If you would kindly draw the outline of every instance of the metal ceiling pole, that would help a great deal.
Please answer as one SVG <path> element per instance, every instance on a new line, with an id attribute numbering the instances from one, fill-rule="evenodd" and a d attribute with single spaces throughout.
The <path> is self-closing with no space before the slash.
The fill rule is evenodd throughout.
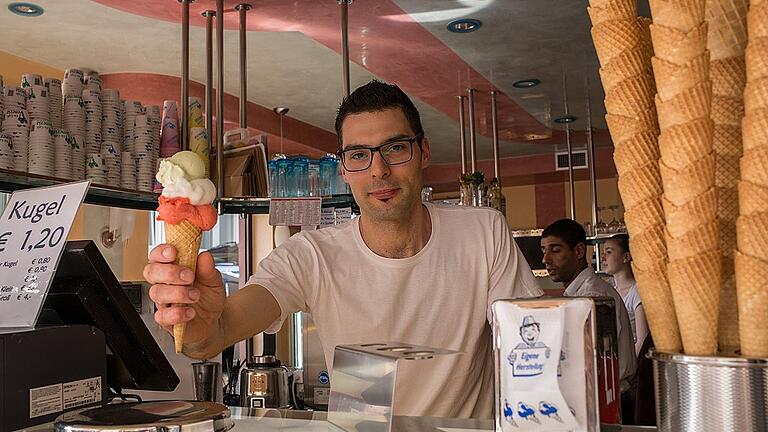
<path id="1" fill-rule="evenodd" d="M 213 113 L 214 109 L 213 98 L 213 18 L 216 13 L 212 10 L 207 10 L 202 14 L 206 19 L 206 86 L 205 109 L 205 126 L 209 142 L 209 149 L 213 139 Z"/>
<path id="2" fill-rule="evenodd" d="M 182 5 L 182 66 L 181 89 L 181 118 L 179 124 L 181 131 L 180 137 L 182 150 L 189 150 L 189 134 L 188 117 L 189 105 L 188 101 L 189 95 L 189 37 L 190 3 L 194 0 L 179 0 Z"/>
<path id="3" fill-rule="evenodd" d="M 585 79 L 586 97 L 587 145 L 587 160 L 590 178 L 591 202 L 591 225 L 593 230 L 596 225 L 598 216 L 597 203 L 596 170 L 593 138 L 591 116 L 589 90 L 589 80 L 588 77 Z M 598 272 L 602 271 L 602 249 L 600 244 L 596 243 L 594 248 L 595 262 L 595 270 Z M 588 237 L 594 233 L 587 233 Z"/>
<path id="4" fill-rule="evenodd" d="M 477 89 L 469 88 L 467 89 L 468 97 L 469 126 L 470 152 L 470 168 L 472 173 L 477 172 L 476 140 L 475 122 L 474 99 L 474 94 Z"/>
<path id="5" fill-rule="evenodd" d="M 457 96 L 459 103 L 459 119 L 460 141 L 461 174 L 466 174 L 467 170 L 466 161 L 466 141 L 465 120 L 464 116 L 465 106 L 465 96 Z"/>
<path id="6" fill-rule="evenodd" d="M 349 52 L 348 29 L 348 6 L 352 0 L 337 0 L 341 11 L 341 25 L 342 47 L 342 65 L 343 87 L 343 96 L 346 97 L 350 95 L 350 69 Z"/>
<path id="7" fill-rule="evenodd" d="M 223 174 L 224 164 L 223 157 L 224 104 L 224 4 L 224 0 L 216 0 L 216 42 L 217 96 L 216 138 L 217 164 L 217 197 L 220 198 L 224 196 Z M 223 209 L 220 204 L 219 213 L 221 214 Z"/>
<path id="8" fill-rule="evenodd" d="M 251 5 L 243 3 L 238 5 L 234 8 L 239 12 L 239 43 L 240 77 L 240 92 L 239 105 L 240 127 L 247 128 L 247 48 L 246 37 L 247 11 L 251 9 Z"/>
<path id="9" fill-rule="evenodd" d="M 494 178 L 496 178 L 500 187 L 501 184 L 500 168 L 499 153 L 499 137 L 498 130 L 497 107 L 496 90 L 492 90 L 490 93 L 491 99 L 492 130 L 493 132 L 493 146 L 494 168 Z"/>
<path id="10" fill-rule="evenodd" d="M 570 205 L 570 218 L 574 220 L 576 219 L 575 192 L 573 162 L 573 152 L 570 129 L 570 122 L 565 122 L 566 134 L 566 139 L 568 158 L 569 187 Z M 569 116 L 567 93 L 567 85 L 565 72 L 563 69 L 563 92 L 565 116 Z"/>

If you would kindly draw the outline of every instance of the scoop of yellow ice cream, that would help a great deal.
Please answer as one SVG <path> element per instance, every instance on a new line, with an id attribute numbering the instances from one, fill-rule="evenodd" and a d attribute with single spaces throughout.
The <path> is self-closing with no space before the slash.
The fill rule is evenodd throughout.
<path id="1" fill-rule="evenodd" d="M 182 151 L 171 156 L 168 160 L 183 170 L 186 178 L 189 181 L 205 177 L 205 164 L 198 154 L 191 151 Z"/>

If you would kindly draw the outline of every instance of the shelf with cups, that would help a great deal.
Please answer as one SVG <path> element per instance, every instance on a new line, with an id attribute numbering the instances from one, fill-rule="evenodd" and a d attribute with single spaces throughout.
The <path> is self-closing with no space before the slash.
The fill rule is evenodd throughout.
<path id="1" fill-rule="evenodd" d="M 85 199 L 85 203 L 138 210 L 156 210 L 158 201 L 158 195 L 154 193 L 127 190 L 106 185 L 92 183 Z M 9 193 L 18 190 L 36 187 L 51 186 L 72 181 L 64 179 L 9 170 L 0 169 L 0 191 Z"/>
<path id="2" fill-rule="evenodd" d="M 218 209 L 221 214 L 268 214 L 270 206 L 270 198 L 254 198 L 222 198 L 218 200 Z M 350 207 L 354 213 L 359 213 L 359 209 L 355 200 L 352 194 L 343 194 L 339 195 L 335 195 L 322 198 L 322 207 Z"/>

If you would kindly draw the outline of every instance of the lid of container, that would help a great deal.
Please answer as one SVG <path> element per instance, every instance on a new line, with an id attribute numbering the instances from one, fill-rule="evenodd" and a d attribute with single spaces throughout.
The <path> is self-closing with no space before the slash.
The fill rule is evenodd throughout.
<path id="1" fill-rule="evenodd" d="M 149 401 L 151 402 L 122 403 L 92 408 L 66 413 L 58 417 L 54 423 L 56 432 L 84 432 L 113 431 L 149 432 L 166 432 L 170 430 L 181 431 L 187 430 L 197 432 L 225 432 L 234 426 L 230 411 L 226 406 L 212 402 L 182 401 Z"/>

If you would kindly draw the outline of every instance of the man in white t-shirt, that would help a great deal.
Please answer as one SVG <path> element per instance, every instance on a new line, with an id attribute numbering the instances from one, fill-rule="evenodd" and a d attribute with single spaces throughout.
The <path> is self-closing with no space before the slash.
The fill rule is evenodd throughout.
<path id="1" fill-rule="evenodd" d="M 398 87 L 374 81 L 354 91 L 341 105 L 336 121 L 344 179 L 350 186 L 362 214 L 349 224 L 296 234 L 259 263 L 258 270 L 243 289 L 226 298 L 220 277 L 208 252 L 198 257 L 197 274 L 171 264 L 176 251 L 168 245 L 157 246 L 151 253 L 144 277 L 153 284 L 149 295 L 157 305 L 156 321 L 169 330 L 174 323 L 187 322 L 184 353 L 193 358 L 208 358 L 233 343 L 263 331 L 276 332 L 289 315 L 301 310 L 312 313 L 329 368 L 333 368 L 333 355 L 336 345 L 392 341 L 451 349 L 463 353 L 410 364 L 398 375 L 396 415 L 491 418 L 493 407 L 493 372 L 490 330 L 490 305 L 495 299 L 538 296 L 542 294 L 501 213 L 491 209 L 421 204 L 422 170 L 429 165 L 430 144 L 423 131 L 416 107 Z"/>

